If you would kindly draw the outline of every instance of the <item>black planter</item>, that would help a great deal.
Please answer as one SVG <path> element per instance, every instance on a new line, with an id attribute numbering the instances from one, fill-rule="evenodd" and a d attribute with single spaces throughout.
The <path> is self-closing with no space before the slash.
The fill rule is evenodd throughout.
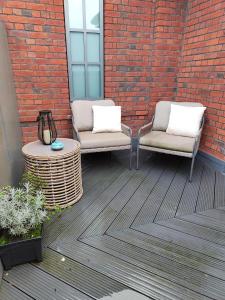
<path id="1" fill-rule="evenodd" d="M 27 263 L 33 261 L 38 261 L 38 262 L 42 261 L 42 237 L 38 237 L 32 239 L 19 241 L 10 243 L 2 246 L 0 246 L 0 258 L 2 262 L 4 269 L 7 270 L 11 269 L 14 266 L 21 264 Z"/>

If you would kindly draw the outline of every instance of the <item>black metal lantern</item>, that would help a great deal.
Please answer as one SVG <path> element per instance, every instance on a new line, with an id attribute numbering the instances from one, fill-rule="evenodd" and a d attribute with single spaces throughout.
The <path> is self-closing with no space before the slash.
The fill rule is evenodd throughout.
<path id="1" fill-rule="evenodd" d="M 37 117 L 38 127 L 38 137 L 41 142 L 45 145 L 50 145 L 55 141 L 57 137 L 57 133 L 54 121 L 52 116 L 52 112 L 49 110 L 44 110 L 39 112 L 39 116 Z"/>

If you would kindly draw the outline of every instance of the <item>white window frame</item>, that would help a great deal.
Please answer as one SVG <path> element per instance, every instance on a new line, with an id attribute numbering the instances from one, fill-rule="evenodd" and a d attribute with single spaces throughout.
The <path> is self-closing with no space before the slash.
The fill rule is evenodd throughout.
<path id="1" fill-rule="evenodd" d="M 93 100 L 97 98 L 88 97 L 89 92 L 88 91 L 88 74 L 87 70 L 88 66 L 92 65 L 94 66 L 98 65 L 100 68 L 100 95 L 98 99 L 104 99 L 104 30 L 103 25 L 104 27 L 103 17 L 104 7 L 103 0 L 99 0 L 100 4 L 100 30 L 90 29 L 86 29 L 86 17 L 85 0 L 83 0 L 83 29 L 74 28 L 70 28 L 69 21 L 69 5 L 68 0 L 64 0 L 65 25 L 66 29 L 66 39 L 67 51 L 68 73 L 69 81 L 70 99 L 71 103 L 76 100 Z M 85 73 L 85 97 L 81 99 L 75 98 L 73 94 L 72 65 L 84 65 Z M 71 32 L 78 32 L 84 34 L 84 63 L 73 62 L 71 56 L 70 35 Z M 87 33 L 98 33 L 100 36 L 100 63 L 91 63 L 87 61 Z"/>

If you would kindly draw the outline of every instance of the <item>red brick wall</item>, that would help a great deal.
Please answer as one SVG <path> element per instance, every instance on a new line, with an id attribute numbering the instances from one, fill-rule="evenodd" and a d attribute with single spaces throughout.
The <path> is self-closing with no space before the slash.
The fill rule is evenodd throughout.
<path id="1" fill-rule="evenodd" d="M 63 0 L 22 0 L 18 1 L 14 0 L 0 0 L 0 20 L 4 20 L 8 33 L 8 38 L 18 102 L 21 124 L 23 131 L 24 143 L 36 139 L 37 133 L 37 129 L 35 121 L 39 110 L 44 109 L 51 109 L 57 122 L 56 123 L 60 136 L 70 136 L 70 127 L 68 119 L 68 115 L 70 115 L 69 104 L 66 51 L 64 23 Z"/>
<path id="2" fill-rule="evenodd" d="M 153 113 L 155 107 L 155 103 L 161 100 L 175 100 L 177 82 L 176 77 L 178 69 L 178 59 L 180 54 L 183 31 L 185 8 L 185 1 L 169 0 L 170 1 L 152 0 L 141 1 L 131 0 L 127 1 L 121 0 L 105 0 L 105 7 L 105 96 L 113 99 L 123 107 L 124 121 L 132 127 L 135 134 L 139 127 L 148 121 Z"/>
<path id="3" fill-rule="evenodd" d="M 178 79 L 178 84 L 177 101 L 198 101 L 207 106 L 206 118 L 206 122 L 203 134 L 203 139 L 201 145 L 202 150 L 224 160 L 225 158 L 221 148 L 217 142 L 218 139 L 225 141 L 225 0 L 189 0 L 188 7 L 188 13 L 184 31 L 184 39 L 181 59 L 179 68 Z"/>
<path id="4" fill-rule="evenodd" d="M 150 114 L 153 114 L 157 102 L 162 100 L 175 101 L 177 86 L 177 78 L 179 58 L 181 53 L 182 40 L 183 36 L 184 25 L 186 10 L 186 0 L 176 1 L 178 0 L 155 0 L 155 9 L 154 14 L 155 18 L 154 23 L 153 41 L 151 57 L 151 73 L 150 106 Z"/>
<path id="5" fill-rule="evenodd" d="M 151 71 L 150 67 L 151 53 L 151 47 L 153 38 L 154 4 L 152 0 L 144 0 L 140 1 L 134 0 L 105 0 L 105 41 L 104 45 L 105 49 L 105 97 L 114 99 L 116 103 L 121 105 L 123 109 L 124 122 L 136 129 L 145 122 L 148 118 L 150 98 L 150 91 Z"/>
<path id="6" fill-rule="evenodd" d="M 154 111 L 155 103 L 161 100 L 194 101 L 199 101 L 208 106 L 207 115 L 207 120 L 201 149 L 220 158 L 225 159 L 215 139 L 224 140 L 224 133 L 225 53 L 224 42 L 225 6 L 224 1 L 218 0 L 105 0 L 104 22 L 105 26 L 105 97 L 112 98 L 123 107 L 123 116 L 124 122 L 130 125 L 136 134 L 137 129 L 149 120 Z M 36 139 L 37 128 L 35 120 L 39 110 L 44 109 L 52 109 L 59 134 L 65 137 L 71 136 L 71 130 L 65 37 L 63 0 L 0 0 L 0 18 L 6 25 L 20 114 L 21 125 L 23 129 L 24 143 Z"/>

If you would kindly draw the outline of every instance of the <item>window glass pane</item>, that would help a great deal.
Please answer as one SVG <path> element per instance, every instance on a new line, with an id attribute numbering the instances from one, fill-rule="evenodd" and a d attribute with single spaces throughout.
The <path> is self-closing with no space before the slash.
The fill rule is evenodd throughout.
<path id="1" fill-rule="evenodd" d="M 88 62 L 100 62 L 100 34 L 90 33 L 88 33 L 87 36 L 87 58 Z"/>
<path id="2" fill-rule="evenodd" d="M 101 83 L 100 70 L 100 66 L 88 66 L 88 87 L 89 95 L 87 95 L 91 98 L 99 98 L 101 95 Z"/>
<path id="3" fill-rule="evenodd" d="M 86 28 L 89 29 L 99 29 L 100 27 L 100 9 L 99 0 L 86 0 Z"/>
<path id="4" fill-rule="evenodd" d="M 75 98 L 85 98 L 85 69 L 83 65 L 73 65 L 72 68 L 72 78 L 73 90 L 73 94 Z"/>
<path id="5" fill-rule="evenodd" d="M 71 57 L 73 62 L 83 62 L 84 60 L 84 34 L 79 32 L 72 32 L 74 33 L 70 33 L 70 37 L 71 51 Z"/>
<path id="6" fill-rule="evenodd" d="M 83 0 L 68 0 L 69 20 L 70 29 L 71 28 L 83 28 L 83 11 L 82 6 Z"/>

